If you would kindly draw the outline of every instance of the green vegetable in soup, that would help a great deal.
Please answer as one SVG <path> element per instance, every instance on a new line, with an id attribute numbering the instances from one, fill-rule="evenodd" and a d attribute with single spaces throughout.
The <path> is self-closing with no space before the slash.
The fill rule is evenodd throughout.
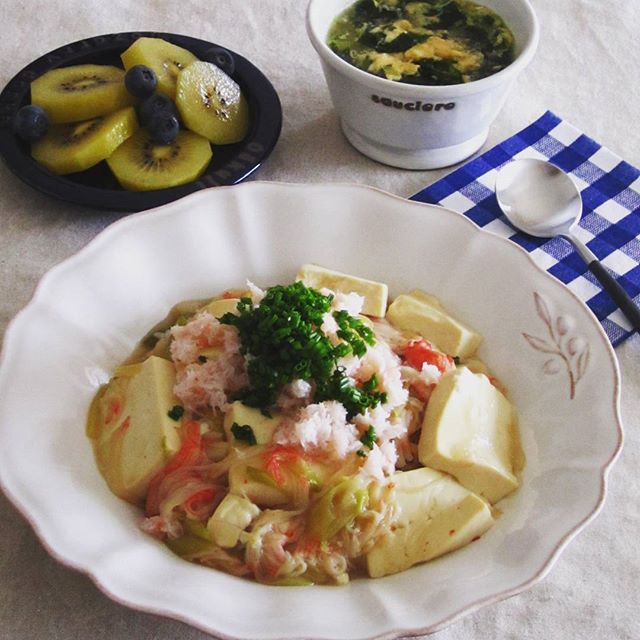
<path id="1" fill-rule="evenodd" d="M 514 37 L 504 21 L 493 11 L 470 0 L 359 0 L 337 17 L 329 32 L 328 43 L 332 50 L 348 62 L 365 71 L 384 78 L 412 84 L 427 85 L 448 85 L 468 82 L 489 76 L 509 65 L 514 60 Z"/>

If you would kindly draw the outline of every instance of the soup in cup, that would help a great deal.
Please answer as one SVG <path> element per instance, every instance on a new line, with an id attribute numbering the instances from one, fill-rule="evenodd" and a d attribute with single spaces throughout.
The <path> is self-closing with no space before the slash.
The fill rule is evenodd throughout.
<path id="1" fill-rule="evenodd" d="M 350 0 L 310 0 L 307 12 L 307 28 L 310 39 L 319 56 L 330 93 L 345 135 L 352 145 L 366 156 L 388 165 L 409 169 L 433 169 L 457 163 L 475 153 L 486 141 L 490 126 L 500 111 L 515 79 L 531 60 L 536 50 L 539 38 L 538 21 L 528 0 L 482 0 L 482 4 L 502 18 L 513 34 L 514 42 L 513 62 L 489 76 L 467 82 L 434 86 L 401 82 L 376 75 L 353 65 L 331 49 L 328 43 L 329 33 L 337 17 L 354 3 Z"/>

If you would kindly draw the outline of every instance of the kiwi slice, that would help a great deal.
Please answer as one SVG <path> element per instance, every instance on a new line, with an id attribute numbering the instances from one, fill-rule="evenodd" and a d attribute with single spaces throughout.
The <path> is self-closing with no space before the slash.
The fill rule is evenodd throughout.
<path id="1" fill-rule="evenodd" d="M 60 175 L 82 171 L 87 169 L 107 158 L 128 138 L 139 128 L 134 107 L 127 107 L 112 114 L 77 123 L 57 125 L 50 128 L 46 135 L 32 145 L 32 155 L 34 159 L 55 174 Z"/>
<path id="2" fill-rule="evenodd" d="M 156 74 L 158 82 L 157 91 L 164 94 L 173 99 L 176 91 L 176 79 L 179 72 L 198 59 L 190 51 L 159 38 L 140 37 L 120 56 L 126 71 L 137 65 L 144 65 L 152 69 Z"/>
<path id="3" fill-rule="evenodd" d="M 65 123 L 82 121 L 108 114 L 134 104 L 134 99 L 125 88 L 124 81 L 125 72 L 121 69 L 113 66 L 87 64 L 60 68 L 48 71 L 31 83 L 31 96 L 32 104 L 43 107 L 52 123 Z"/>
<path id="4" fill-rule="evenodd" d="M 176 104 L 186 127 L 205 137 L 213 143 L 221 145 L 239 142 L 246 136 L 249 125 L 249 112 L 247 103 L 238 84 L 214 64 L 200 61 L 193 63 L 179 73 L 176 92 Z"/>
<path id="5" fill-rule="evenodd" d="M 196 180 L 206 169 L 212 156 L 211 146 L 206 139 L 190 131 L 181 130 L 173 143 L 165 145 L 154 142 L 146 130 L 141 129 L 117 149 L 106 161 L 121 185 L 126 189 L 134 191 L 147 191 L 178 186 Z"/>

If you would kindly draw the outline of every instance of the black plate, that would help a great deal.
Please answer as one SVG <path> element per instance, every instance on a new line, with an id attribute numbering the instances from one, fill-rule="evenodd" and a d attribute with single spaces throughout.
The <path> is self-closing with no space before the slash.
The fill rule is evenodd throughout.
<path id="1" fill-rule="evenodd" d="M 249 103 L 252 124 L 247 137 L 240 143 L 213 147 L 213 157 L 207 170 L 198 180 L 178 187 L 144 192 L 133 192 L 122 189 L 104 162 L 86 171 L 65 176 L 56 176 L 35 162 L 30 155 L 30 146 L 13 133 L 13 119 L 19 107 L 30 103 L 30 82 L 44 73 L 54 68 L 87 63 L 121 65 L 120 54 L 138 38 L 144 36 L 161 38 L 187 49 L 199 58 L 204 59 L 206 51 L 217 44 L 186 36 L 155 32 L 130 32 L 99 36 L 72 43 L 48 53 L 28 65 L 9 82 L 0 95 L 0 151 L 11 171 L 26 183 L 47 194 L 67 201 L 104 209 L 127 211 L 138 211 L 162 205 L 204 188 L 239 183 L 253 173 L 270 154 L 279 137 L 282 124 L 282 109 L 277 93 L 265 76 L 245 58 L 230 50 L 236 64 L 233 78 L 240 86 Z"/>

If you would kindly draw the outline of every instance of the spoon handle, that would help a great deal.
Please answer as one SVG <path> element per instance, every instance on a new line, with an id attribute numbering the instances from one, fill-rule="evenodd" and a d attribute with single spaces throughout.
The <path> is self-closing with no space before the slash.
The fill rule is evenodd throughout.
<path id="1" fill-rule="evenodd" d="M 588 263 L 588 268 L 619 307 L 636 331 L 640 331 L 640 309 L 623 288 L 609 273 L 601 263 L 597 259 Z"/>

